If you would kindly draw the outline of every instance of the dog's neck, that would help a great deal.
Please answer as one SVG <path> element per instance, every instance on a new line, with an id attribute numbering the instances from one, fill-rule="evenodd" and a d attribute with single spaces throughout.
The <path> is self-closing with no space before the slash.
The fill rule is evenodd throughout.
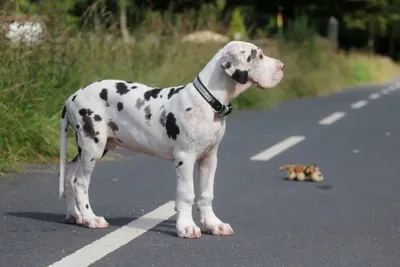
<path id="1" fill-rule="evenodd" d="M 201 81 L 208 90 L 216 98 L 222 103 L 226 105 L 232 101 L 236 97 L 242 93 L 251 86 L 251 83 L 241 84 L 232 79 L 222 68 L 220 65 L 220 53 L 218 52 L 207 64 L 200 72 L 198 75 Z"/>

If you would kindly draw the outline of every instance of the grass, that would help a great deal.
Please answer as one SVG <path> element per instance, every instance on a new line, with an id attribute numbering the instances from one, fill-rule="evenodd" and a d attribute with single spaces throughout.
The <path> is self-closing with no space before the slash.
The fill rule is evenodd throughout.
<path id="1" fill-rule="evenodd" d="M 0 98 L 0 170 L 20 168 L 25 163 L 48 163 L 58 159 L 59 151 L 59 119 L 62 107 L 67 97 L 82 86 L 97 80 L 110 78 L 141 82 L 156 86 L 171 86 L 190 82 L 222 45 L 220 44 L 187 44 L 167 41 L 158 48 L 145 43 L 132 45 L 125 45 L 118 42 L 90 41 L 82 39 L 72 39 L 59 44 L 49 43 L 36 47 L 13 47 L 0 41 Z M 370 82 L 380 82 L 395 76 L 400 70 L 399 66 L 387 58 L 353 52 L 347 55 L 341 52 L 335 52 L 321 42 L 313 46 L 288 44 L 277 47 L 272 45 L 263 48 L 266 55 L 282 59 L 286 63 L 285 76 L 281 84 L 271 90 L 260 90 L 252 87 L 232 103 L 235 109 L 262 109 L 284 100 L 337 91 L 346 86 Z M 69 157 L 76 153 L 72 137 L 68 153 Z"/>

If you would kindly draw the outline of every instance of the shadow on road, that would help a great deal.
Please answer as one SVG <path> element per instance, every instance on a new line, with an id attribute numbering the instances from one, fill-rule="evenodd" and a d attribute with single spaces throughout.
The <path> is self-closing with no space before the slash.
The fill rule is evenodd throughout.
<path id="1" fill-rule="evenodd" d="M 65 219 L 65 214 L 50 213 L 44 212 L 7 212 L 6 215 L 11 216 L 36 220 L 41 221 L 54 223 L 59 224 L 66 224 Z M 176 236 L 175 227 L 175 220 L 166 220 L 159 224 L 155 227 L 149 230 L 150 231 L 156 232 L 172 236 Z M 121 227 L 126 225 L 132 221 L 137 219 L 137 217 L 114 217 L 112 218 L 108 217 L 104 218 L 109 222 L 111 226 L 116 227 Z M 78 227 L 84 227 L 83 225 Z"/>

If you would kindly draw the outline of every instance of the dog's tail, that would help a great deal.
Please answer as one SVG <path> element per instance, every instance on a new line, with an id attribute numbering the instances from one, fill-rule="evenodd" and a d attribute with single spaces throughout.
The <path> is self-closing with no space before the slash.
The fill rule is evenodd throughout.
<path id="1" fill-rule="evenodd" d="M 68 113 L 66 105 L 65 105 L 62 111 L 62 114 L 60 120 L 60 153 L 59 174 L 59 196 L 60 200 L 63 197 L 64 191 L 65 169 L 67 153 L 68 131 L 69 122 L 67 113 Z"/>

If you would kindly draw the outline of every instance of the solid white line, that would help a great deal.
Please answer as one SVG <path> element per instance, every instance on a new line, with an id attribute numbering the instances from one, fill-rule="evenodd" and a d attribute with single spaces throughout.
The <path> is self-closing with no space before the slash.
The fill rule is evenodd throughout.
<path id="1" fill-rule="evenodd" d="M 359 109 L 367 105 L 368 103 L 369 102 L 365 100 L 361 100 L 359 101 L 358 101 L 352 104 L 351 107 L 351 108 L 355 109 Z"/>
<path id="2" fill-rule="evenodd" d="M 250 160 L 267 161 L 277 155 L 288 149 L 293 146 L 305 140 L 305 136 L 292 136 L 282 141 L 263 151 L 250 158 Z"/>
<path id="3" fill-rule="evenodd" d="M 370 95 L 369 98 L 369 99 L 374 100 L 379 98 L 380 96 L 380 94 L 378 93 L 374 93 Z"/>
<path id="4" fill-rule="evenodd" d="M 55 267 L 82 267 L 87 266 L 93 263 L 122 246 L 133 240 L 163 221 L 166 220 L 175 215 L 174 205 L 176 201 L 170 201 L 139 218 L 97 240 L 90 244 L 63 258 L 59 261 L 48 266 Z"/>
<path id="5" fill-rule="evenodd" d="M 330 115 L 322 119 L 318 122 L 321 125 L 328 125 L 332 124 L 345 116 L 347 114 L 344 112 L 335 112 Z"/>

